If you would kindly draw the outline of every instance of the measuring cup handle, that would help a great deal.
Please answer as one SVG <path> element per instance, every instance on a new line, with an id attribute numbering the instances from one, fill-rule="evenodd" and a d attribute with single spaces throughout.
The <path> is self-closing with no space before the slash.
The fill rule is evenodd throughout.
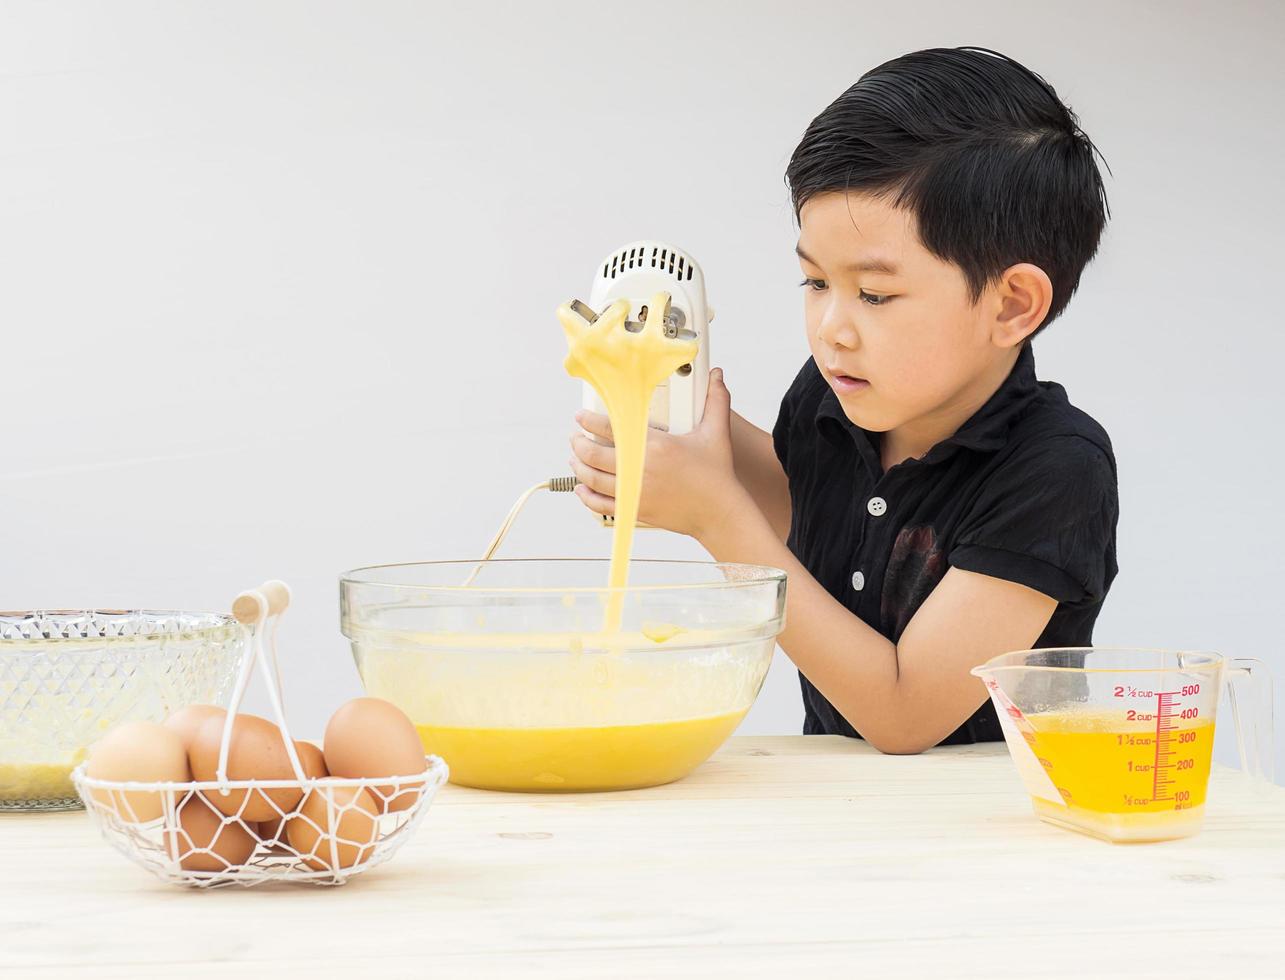
<path id="1" fill-rule="evenodd" d="M 1226 670 L 1226 691 L 1234 725 L 1241 766 L 1245 773 L 1262 779 L 1271 784 L 1274 778 L 1274 746 L 1273 691 L 1271 678 L 1264 662 L 1251 658 L 1228 659 Z"/>

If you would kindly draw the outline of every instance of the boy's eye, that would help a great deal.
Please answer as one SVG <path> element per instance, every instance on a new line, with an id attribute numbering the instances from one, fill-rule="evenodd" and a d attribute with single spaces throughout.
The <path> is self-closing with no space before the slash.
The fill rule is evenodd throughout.
<path id="1" fill-rule="evenodd" d="M 872 306 L 879 306 L 886 305 L 894 297 L 887 295 L 872 294 L 864 290 L 859 290 L 859 297 L 862 302 Z M 829 287 L 825 280 L 814 278 L 805 278 L 798 284 L 802 287 L 806 287 L 814 291 L 823 291 Z"/>

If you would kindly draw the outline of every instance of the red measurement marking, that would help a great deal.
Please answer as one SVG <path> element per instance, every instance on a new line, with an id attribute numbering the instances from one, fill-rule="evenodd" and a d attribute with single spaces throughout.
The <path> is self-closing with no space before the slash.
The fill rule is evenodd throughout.
<path id="1" fill-rule="evenodd" d="M 1174 763 L 1171 758 L 1174 754 L 1172 749 L 1173 733 L 1177 727 L 1174 723 L 1174 709 L 1181 705 L 1181 701 L 1174 700 L 1177 691 L 1159 693 L 1157 697 L 1157 706 L 1152 801 L 1172 800 L 1173 779 L 1172 774 Z"/>

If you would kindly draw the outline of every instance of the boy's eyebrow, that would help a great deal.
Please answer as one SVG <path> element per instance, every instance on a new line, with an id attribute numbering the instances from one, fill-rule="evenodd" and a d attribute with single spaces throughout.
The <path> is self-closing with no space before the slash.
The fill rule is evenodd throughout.
<path id="1" fill-rule="evenodd" d="M 891 263 L 877 258 L 867 258 L 844 266 L 845 270 L 883 273 L 890 275 L 900 274 L 898 268 Z M 799 257 L 812 264 L 821 267 L 818 263 L 805 252 L 800 246 L 796 244 L 796 253 Z"/>

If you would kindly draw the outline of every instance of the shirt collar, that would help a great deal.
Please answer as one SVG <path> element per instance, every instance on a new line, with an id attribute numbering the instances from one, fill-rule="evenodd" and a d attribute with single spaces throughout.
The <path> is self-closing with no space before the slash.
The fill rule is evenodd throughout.
<path id="1" fill-rule="evenodd" d="M 1026 343 L 1009 375 L 988 401 L 951 436 L 934 446 L 920 461 L 927 463 L 941 462 L 960 448 L 984 452 L 994 452 L 1004 445 L 1013 422 L 1038 391 L 1033 352 L 1030 343 Z M 879 450 L 879 434 L 863 429 L 848 419 L 833 389 L 828 384 L 816 411 L 815 422 L 819 433 L 831 441 L 840 443 L 849 438 L 875 474 L 883 473 Z"/>

